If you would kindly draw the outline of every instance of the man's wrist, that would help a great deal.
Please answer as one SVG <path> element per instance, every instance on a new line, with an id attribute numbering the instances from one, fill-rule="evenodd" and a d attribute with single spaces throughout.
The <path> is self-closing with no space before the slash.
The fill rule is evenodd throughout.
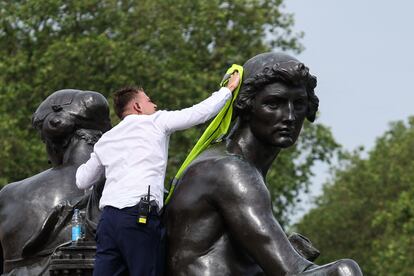
<path id="1" fill-rule="evenodd" d="M 226 91 L 226 92 L 231 94 L 232 93 L 230 89 L 227 87 L 221 87 L 219 91 Z"/>

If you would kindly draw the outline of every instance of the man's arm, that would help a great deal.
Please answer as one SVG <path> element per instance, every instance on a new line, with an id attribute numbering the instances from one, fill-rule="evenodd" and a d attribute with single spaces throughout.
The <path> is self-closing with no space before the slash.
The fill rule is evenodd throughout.
<path id="1" fill-rule="evenodd" d="M 238 160 L 231 160 L 231 162 L 218 164 L 218 168 L 212 170 L 216 172 L 217 186 L 216 184 L 210 194 L 211 199 L 214 204 L 218 208 L 231 237 L 236 240 L 261 267 L 264 271 L 266 275 L 281 275 L 285 273 L 295 273 L 300 272 L 312 264 L 297 253 L 291 245 L 279 224 L 273 216 L 270 195 L 259 172 L 246 162 Z"/>
<path id="2" fill-rule="evenodd" d="M 77 170 L 76 175 L 76 184 L 79 189 L 87 189 L 102 180 L 105 176 L 105 170 L 97 155 L 92 151 L 90 159 L 86 163 L 81 165 Z"/>
<path id="3" fill-rule="evenodd" d="M 171 133 L 180 130 L 186 129 L 205 122 L 217 114 L 223 107 L 227 101 L 227 100 L 231 98 L 231 94 L 237 87 L 240 80 L 238 72 L 236 72 L 231 77 L 226 87 L 221 88 L 219 91 L 213 93 L 210 97 L 199 103 L 191 107 L 175 111 L 162 111 L 157 119 L 162 128 Z"/>

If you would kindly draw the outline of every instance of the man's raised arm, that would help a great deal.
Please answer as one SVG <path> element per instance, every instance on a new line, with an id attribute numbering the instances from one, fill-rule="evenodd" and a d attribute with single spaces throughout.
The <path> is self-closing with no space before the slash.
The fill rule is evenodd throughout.
<path id="1" fill-rule="evenodd" d="M 227 100 L 231 98 L 231 94 L 238 86 L 240 79 L 238 72 L 235 72 L 230 78 L 226 87 L 222 87 L 219 91 L 214 92 L 210 97 L 191 107 L 175 111 L 160 111 L 160 113 L 156 120 L 158 124 L 160 124 L 162 128 L 171 133 L 180 130 L 186 129 L 205 122 L 217 114 L 223 107 L 227 101 Z"/>

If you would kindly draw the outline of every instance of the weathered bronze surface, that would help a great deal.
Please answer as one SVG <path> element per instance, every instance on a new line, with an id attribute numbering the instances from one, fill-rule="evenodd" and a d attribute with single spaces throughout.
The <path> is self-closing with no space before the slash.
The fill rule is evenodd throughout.
<path id="1" fill-rule="evenodd" d="M 317 266 L 300 255 L 292 246 L 272 213 L 270 195 L 265 183 L 266 173 L 281 149 L 288 148 L 296 142 L 305 118 L 313 122 L 318 106 L 318 99 L 314 93 L 316 78 L 309 73 L 308 68 L 294 58 L 284 54 L 266 53 L 254 57 L 244 64 L 244 74 L 242 87 L 235 106 L 237 116 L 235 125 L 230 134 L 225 140 L 214 145 L 204 152 L 189 166 L 178 185 L 170 203 L 166 210 L 166 216 L 168 240 L 167 275 L 347 275 L 362 275 L 358 266 L 353 260 L 342 260 L 323 266 Z"/>
<path id="2" fill-rule="evenodd" d="M 345 276 L 362 275 L 358 266 L 353 260 L 342 260 L 323 266 L 316 266 L 311 262 L 319 253 L 303 237 L 296 235 L 288 239 L 272 214 L 269 192 L 265 184 L 266 173 L 280 150 L 291 146 L 296 142 L 305 118 L 313 122 L 318 106 L 318 100 L 314 93 L 316 79 L 301 62 L 285 54 L 265 53 L 250 59 L 244 66 L 245 73 L 241 90 L 235 105 L 236 116 L 234 127 L 227 138 L 208 149 L 189 166 L 178 186 L 166 211 L 168 239 L 167 275 L 340 275 Z M 48 97 L 39 107 L 33 116 L 33 125 L 38 129 L 45 144 L 52 168 L 24 180 L 6 185 L 0 192 L 0 259 L 4 266 L 4 275 L 48 275 L 48 270 L 60 273 L 91 273 L 92 258 L 87 257 L 78 270 L 70 272 L 68 267 L 78 263 L 78 258 L 64 252 L 76 252 L 76 256 L 87 255 L 81 247 L 73 248 L 59 246 L 70 240 L 70 221 L 74 208 L 86 209 L 87 234 L 85 241 L 92 249 L 95 228 L 101 212 L 97 208 L 105 179 L 97 179 L 94 189 L 86 194 L 75 187 L 75 170 L 88 159 L 95 143 L 102 133 L 111 129 L 107 100 L 97 92 L 73 90 L 60 90 Z"/>
<path id="3" fill-rule="evenodd" d="M 75 174 L 78 166 L 87 161 L 93 149 L 93 145 L 103 133 L 111 128 L 108 103 L 102 95 L 96 92 L 75 90 L 59 90 L 49 96 L 38 108 L 33 115 L 32 121 L 33 125 L 39 132 L 45 144 L 52 168 L 18 182 L 8 184 L 0 192 L 0 241 L 4 273 L 11 275 L 37 275 L 44 271 L 47 276 L 47 266 L 50 256 L 57 247 L 71 239 L 70 228 L 70 223 L 74 208 L 87 209 L 87 216 L 88 236 L 93 238 L 93 232 L 99 212 L 96 207 L 104 180 L 99 180 L 95 190 L 86 194 L 75 186 Z"/>

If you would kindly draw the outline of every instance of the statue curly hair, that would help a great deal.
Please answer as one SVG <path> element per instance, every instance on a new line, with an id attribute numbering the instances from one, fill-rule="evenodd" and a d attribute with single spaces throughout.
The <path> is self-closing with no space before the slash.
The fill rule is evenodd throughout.
<path id="1" fill-rule="evenodd" d="M 281 82 L 289 85 L 296 86 L 304 85 L 308 96 L 308 110 L 306 118 L 312 123 L 315 119 L 319 104 L 319 100 L 314 91 L 317 84 L 317 78 L 309 73 L 309 69 L 302 63 L 290 56 L 282 53 L 271 53 L 273 52 L 260 54 L 248 60 L 243 66 L 244 74 L 242 86 L 237 99 L 234 104 L 236 115 L 242 116 L 250 111 L 257 92 L 270 83 Z"/>

